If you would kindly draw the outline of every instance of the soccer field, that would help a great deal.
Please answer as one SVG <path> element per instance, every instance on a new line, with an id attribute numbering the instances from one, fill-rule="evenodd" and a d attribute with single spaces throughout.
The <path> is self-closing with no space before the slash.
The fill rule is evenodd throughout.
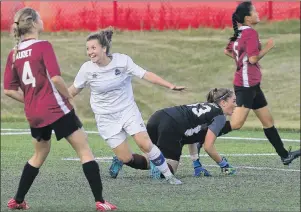
<path id="1" fill-rule="evenodd" d="M 217 164 L 201 150 L 201 162 L 214 176 L 197 178 L 193 177 L 193 168 L 185 146 L 177 175 L 185 184 L 178 186 L 173 186 L 164 181 L 150 180 L 148 171 L 140 171 L 124 166 L 117 179 L 111 179 L 108 170 L 113 152 L 98 135 L 95 125 L 94 117 L 89 104 L 89 92 L 86 88 L 75 100 L 77 113 L 88 133 L 89 142 L 100 166 L 105 199 L 118 206 L 118 211 L 300 211 L 300 159 L 295 160 L 290 167 L 284 166 L 261 130 L 261 124 L 252 111 L 242 130 L 229 133 L 225 137 L 217 138 L 216 145 L 218 152 L 226 156 L 230 164 L 238 168 L 237 176 L 222 176 Z M 235 70 L 235 63 L 223 54 L 223 50 L 233 32 L 231 28 L 219 30 L 201 28 L 176 31 L 115 31 L 113 39 L 112 51 L 128 54 L 138 64 L 147 69 L 180 86 L 188 86 L 185 92 L 174 92 L 135 78 L 133 84 L 135 99 L 146 121 L 154 111 L 166 107 L 203 101 L 209 90 L 215 87 L 232 87 L 233 74 Z M 300 20 L 267 23 L 261 23 L 257 28 L 263 44 L 271 37 L 275 38 L 276 46 L 261 62 L 263 75 L 262 88 L 269 102 L 269 106 L 286 148 L 292 146 L 293 151 L 300 148 Z M 57 142 L 53 136 L 52 149 L 48 157 L 26 198 L 31 211 L 95 211 L 94 199 L 75 152 L 65 140 Z M 5 96 L 1 88 L 1 211 L 7 211 L 7 201 L 15 194 L 24 164 L 34 154 L 27 122 L 25 122 L 23 105 Z M 68 86 L 71 85 L 81 65 L 88 60 L 85 53 L 85 38 L 90 32 L 59 32 L 42 34 L 40 39 L 50 40 L 56 52 L 63 76 Z M 1 70 L 4 70 L 8 53 L 15 43 L 8 33 L 1 33 Z M 130 144 L 134 153 L 140 151 L 130 138 Z M 3 89 L 3 80 L 0 81 Z"/>
<path id="2" fill-rule="evenodd" d="M 112 151 L 98 135 L 94 126 L 89 124 L 85 126 L 88 132 L 89 142 L 100 166 L 105 198 L 118 206 L 119 211 L 300 211 L 300 159 L 296 159 L 290 167 L 282 165 L 279 158 L 275 153 L 271 145 L 266 141 L 262 131 L 237 131 L 217 140 L 216 145 L 219 152 L 225 155 L 231 164 L 239 169 L 236 176 L 221 176 L 219 167 L 201 150 L 201 160 L 203 164 L 214 176 L 209 178 L 204 177 L 196 178 L 192 176 L 193 170 L 187 149 L 185 147 L 177 175 L 185 184 L 178 186 L 173 186 L 164 181 L 150 180 L 148 171 L 140 171 L 124 166 L 117 179 L 110 178 L 108 171 Z M 58 142 L 53 138 L 51 152 L 26 198 L 32 211 L 94 211 L 94 200 L 76 155 L 69 144 L 64 140 Z M 1 211 L 8 211 L 6 207 L 7 200 L 15 194 L 23 166 L 33 153 L 30 136 L 25 123 L 9 123 L 3 122 L 1 128 Z M 285 140 L 285 147 L 291 146 L 294 150 L 300 147 L 300 133 L 281 132 L 280 134 Z M 134 152 L 140 152 L 131 139 L 130 143 Z"/>

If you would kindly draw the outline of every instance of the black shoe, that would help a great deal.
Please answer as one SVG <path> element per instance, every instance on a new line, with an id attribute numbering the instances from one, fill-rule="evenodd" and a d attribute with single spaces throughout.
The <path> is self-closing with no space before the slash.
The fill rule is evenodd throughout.
<path id="1" fill-rule="evenodd" d="M 291 151 L 291 147 L 290 147 L 288 152 L 288 156 L 285 158 L 281 158 L 282 161 L 284 165 L 289 165 L 292 161 L 300 156 L 300 149 L 295 151 Z"/>

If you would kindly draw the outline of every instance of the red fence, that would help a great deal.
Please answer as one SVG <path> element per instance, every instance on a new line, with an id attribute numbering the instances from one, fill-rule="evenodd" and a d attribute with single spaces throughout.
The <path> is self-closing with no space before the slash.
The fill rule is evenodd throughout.
<path id="1" fill-rule="evenodd" d="M 144 1 L 127 1 L 123 0 L 117 1 L 106 1 L 16 1 L 5 1 L 1 3 L 1 30 L 8 30 L 13 21 L 12 19 L 15 12 L 22 7 L 27 6 L 34 8 L 40 13 L 43 19 L 46 31 L 51 31 L 68 30 L 72 31 L 77 30 L 94 30 L 109 26 L 113 26 L 120 29 L 137 30 L 146 30 L 157 29 L 161 30 L 168 29 L 182 29 L 190 27 L 196 28 L 201 26 L 219 28 L 223 28 L 232 24 L 231 19 L 232 14 L 239 1 L 222 1 L 218 2 L 200 1 L 158 1 L 154 0 Z M 261 18 L 271 20 L 300 19 L 300 1 L 280 2 L 262 1 L 254 3 Z"/>

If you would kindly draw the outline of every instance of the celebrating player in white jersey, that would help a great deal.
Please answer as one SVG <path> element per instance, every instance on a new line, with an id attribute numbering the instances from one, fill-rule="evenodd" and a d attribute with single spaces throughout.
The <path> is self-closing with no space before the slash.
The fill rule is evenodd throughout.
<path id="1" fill-rule="evenodd" d="M 130 57 L 124 54 L 116 53 L 110 54 L 111 40 L 114 32 L 110 29 L 94 33 L 89 35 L 86 42 L 87 54 L 91 60 L 82 65 L 75 79 L 73 84 L 69 89 L 70 95 L 75 96 L 81 92 L 84 87 L 90 87 L 91 93 L 90 101 L 91 107 L 94 112 L 98 130 L 101 136 L 110 146 L 117 157 L 113 157 L 113 162 L 110 168 L 110 173 L 113 178 L 116 178 L 123 163 L 133 168 L 145 170 L 149 169 L 148 164 L 148 159 L 160 170 L 170 184 L 181 184 L 181 181 L 175 178 L 171 172 L 160 150 L 151 141 L 147 132 L 143 119 L 134 99 L 133 91 L 131 82 L 132 76 L 136 76 L 149 82 L 163 86 L 176 91 L 180 91 L 185 89 L 185 87 L 179 87 L 170 83 L 153 73 L 145 70 L 134 63 Z M 127 140 L 127 134 L 131 135 L 137 144 L 147 157 L 137 154 L 133 154 L 130 149 Z"/>

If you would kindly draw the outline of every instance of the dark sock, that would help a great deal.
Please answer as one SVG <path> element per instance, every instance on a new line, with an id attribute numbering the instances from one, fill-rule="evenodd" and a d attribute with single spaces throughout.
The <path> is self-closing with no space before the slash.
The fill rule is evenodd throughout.
<path id="1" fill-rule="evenodd" d="M 171 165 L 167 163 L 168 166 L 172 174 L 174 174 L 174 171 Z M 165 177 L 161 172 L 160 178 L 165 178 Z"/>
<path id="2" fill-rule="evenodd" d="M 224 135 L 232 131 L 231 124 L 230 126 L 230 121 L 226 121 L 225 125 L 224 126 L 220 132 L 218 136 Z"/>
<path id="3" fill-rule="evenodd" d="M 133 157 L 131 161 L 127 163 L 124 164 L 126 165 L 136 169 L 147 170 L 148 168 L 148 163 L 145 157 L 141 155 L 137 154 L 133 154 Z"/>
<path id="4" fill-rule="evenodd" d="M 92 161 L 82 164 L 84 173 L 89 183 L 96 202 L 100 201 L 100 202 L 104 203 L 104 200 L 102 196 L 102 191 L 103 189 L 101 180 L 99 167 L 97 162 L 93 160 L 94 161 Z"/>
<path id="5" fill-rule="evenodd" d="M 17 192 L 14 199 L 15 199 L 18 204 L 22 203 L 24 200 L 25 196 L 29 190 L 34 180 L 38 174 L 40 169 L 32 166 L 27 162 L 24 167 Z"/>
<path id="6" fill-rule="evenodd" d="M 277 129 L 273 126 L 273 127 L 265 129 L 264 128 L 264 132 L 270 143 L 272 144 L 276 151 L 279 156 L 285 158 L 288 156 L 288 152 L 284 147 L 283 143 L 278 133 Z"/>

